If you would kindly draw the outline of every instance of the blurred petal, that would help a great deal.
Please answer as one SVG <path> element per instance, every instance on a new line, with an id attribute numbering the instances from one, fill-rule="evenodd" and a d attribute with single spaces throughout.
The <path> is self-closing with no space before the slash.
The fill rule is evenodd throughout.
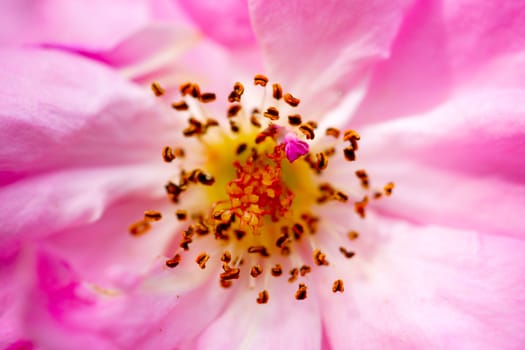
<path id="1" fill-rule="evenodd" d="M 343 95 L 368 77 L 372 67 L 381 60 L 389 56 L 391 43 L 397 32 L 410 1 L 406 0 L 387 1 L 313 1 L 306 5 L 300 1 L 270 1 L 254 0 L 249 3 L 255 33 L 262 47 L 271 78 L 283 83 L 283 87 L 304 99 L 306 108 L 313 117 L 326 112 L 328 108 L 339 102 Z"/>
<path id="2" fill-rule="evenodd" d="M 363 158 L 374 157 L 374 161 L 397 160 L 408 159 L 441 169 L 448 169 L 476 176 L 490 176 L 518 183 L 525 183 L 525 107 L 521 101 L 525 101 L 525 90 L 493 90 L 474 93 L 462 94 L 423 116 L 404 118 L 363 129 L 361 133 L 363 137 Z"/>
<path id="3" fill-rule="evenodd" d="M 496 1 L 452 0 L 443 1 L 425 0 L 418 3 L 410 12 L 393 44 L 391 57 L 379 65 L 374 74 L 369 91 L 362 104 L 356 113 L 356 124 L 376 122 L 409 114 L 419 113 L 443 101 L 453 92 L 467 87 L 481 89 L 487 87 L 522 87 L 525 80 L 525 4 L 519 1 L 500 2 Z"/>
<path id="4" fill-rule="evenodd" d="M 255 47 L 255 39 L 250 20 L 247 1 L 241 0 L 225 0 L 220 2 L 207 0 L 203 1 L 177 0 L 177 2 L 186 12 L 206 36 L 230 48 Z"/>
<path id="5" fill-rule="evenodd" d="M 525 224 L 521 214 L 525 209 L 525 171 L 525 125 L 524 121 L 525 111 L 521 103 L 525 96 L 522 91 L 496 91 L 471 95 L 463 95 L 425 116 L 400 119 L 364 129 L 362 134 L 361 158 L 367 162 L 362 164 L 371 174 L 373 185 L 380 187 L 388 181 L 394 181 L 396 185 L 394 196 L 380 205 L 392 215 L 398 215 L 422 223 L 431 223 L 483 230 L 514 236 L 524 236 Z"/>
<path id="6" fill-rule="evenodd" d="M 336 296 L 321 292 L 327 334 L 333 349 L 359 348 L 364 349 L 376 349 L 384 347 L 391 349 L 451 348 L 474 349 L 519 349 L 525 340 L 522 330 L 525 325 L 525 279 L 522 272 L 525 267 L 524 241 L 466 230 L 456 230 L 435 226 L 418 226 L 378 217 L 381 223 L 372 239 L 377 251 L 371 258 L 355 260 L 349 264 L 359 264 L 349 278 L 345 294 Z M 370 235 L 362 235 L 359 239 L 370 240 Z M 331 282 L 326 274 L 323 284 Z"/>
<path id="7" fill-rule="evenodd" d="M 146 24 L 150 16 L 150 9 L 147 1 L 141 0 L 117 0 L 108 2 L 103 0 L 81 0 L 72 2 L 67 0 L 46 0 L 42 1 L 32 0 L 6 0 L 1 2 L 0 9 L 0 20 L 2 27 L 0 34 L 0 44 L 20 44 L 24 43 L 37 44 L 43 43 L 68 46 L 81 49 L 106 49 L 112 47 L 124 38 Z"/>
<path id="8" fill-rule="evenodd" d="M 94 168 L 82 168 L 58 171 L 30 177 L 23 179 L 4 187 L 0 191 L 0 203 L 6 203 L 0 212 L 1 231 L 0 240 L 1 245 L 14 240 L 27 239 L 50 234 L 65 229 L 97 221 L 108 206 L 124 196 L 141 195 L 146 198 L 163 191 L 157 186 L 164 183 L 167 175 L 151 166 L 139 166 Z M 127 217 L 132 221 L 136 218 Z"/>
<path id="9" fill-rule="evenodd" d="M 311 297 L 301 301 L 294 300 L 294 294 L 297 287 L 283 280 L 273 280 L 268 303 L 261 305 L 256 303 L 257 293 L 253 290 L 249 291 L 245 289 L 240 291 L 235 297 L 234 302 L 200 335 L 196 349 L 222 349 L 226 348 L 245 349 L 274 349 L 278 347 L 284 349 L 315 349 L 320 347 L 322 330 L 319 314 L 320 310 L 316 299 Z"/>
<path id="10" fill-rule="evenodd" d="M 5 50 L 0 52 L 0 95 L 5 96 L 0 101 L 0 138 L 4 141 L 0 154 L 0 172 L 33 173 L 47 169 L 66 166 L 111 165 L 147 160 L 158 153 L 163 144 L 173 136 L 171 126 L 175 125 L 173 120 L 157 106 L 148 88 L 139 89 L 127 82 L 114 72 L 94 62 L 72 55 L 46 50 Z"/>

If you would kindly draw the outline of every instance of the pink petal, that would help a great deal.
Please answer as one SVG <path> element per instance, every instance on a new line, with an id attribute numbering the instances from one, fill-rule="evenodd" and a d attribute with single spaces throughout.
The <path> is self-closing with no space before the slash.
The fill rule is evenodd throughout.
<path id="1" fill-rule="evenodd" d="M 105 49 L 113 46 L 125 37 L 145 25 L 150 17 L 150 9 L 147 1 L 137 0 L 130 1 L 124 0 L 118 0 L 109 2 L 102 0 L 83 0 L 72 2 L 65 0 L 54 0 L 23 2 L 15 0 L 5 0 L 0 7 L 0 20 L 2 27 L 0 34 L 0 43 L 5 44 L 36 43 L 43 43 L 67 46 L 86 49 Z"/>
<path id="2" fill-rule="evenodd" d="M 305 109 L 311 113 L 313 117 L 324 112 L 339 101 L 351 88 L 364 81 L 368 76 L 372 67 L 379 61 L 388 57 L 391 43 L 397 32 L 410 0 L 399 0 L 384 2 L 373 2 L 364 0 L 352 1 L 319 1 L 309 2 L 307 6 L 302 2 L 297 0 L 278 2 L 256 0 L 249 3 L 255 33 L 262 47 L 269 68 L 270 79 L 282 82 L 285 90 L 289 90 L 303 99 Z"/>
<path id="3" fill-rule="evenodd" d="M 353 265 L 351 271 L 346 270 L 347 285 L 343 295 L 333 295 L 331 291 L 321 292 L 326 332 L 333 349 L 357 348 L 362 349 L 436 349 L 440 348 L 483 349 L 519 349 L 525 340 L 522 330 L 525 325 L 525 279 L 523 273 L 525 241 L 493 235 L 486 235 L 472 230 L 457 230 L 436 226 L 419 226 L 383 218 L 375 218 L 379 224 L 376 231 L 369 231 L 359 237 L 374 245 L 368 257 L 359 258 L 359 250 L 352 262 L 342 261 L 335 255 L 335 264 Z M 319 284 L 330 285 L 332 280 L 327 274 Z"/>
<path id="4" fill-rule="evenodd" d="M 1 172 L 30 173 L 67 166 L 111 165 L 150 160 L 155 162 L 160 149 L 172 138 L 175 122 L 170 113 L 162 110 L 147 87 L 140 89 L 121 78 L 118 74 L 94 62 L 75 56 L 47 50 L 7 50 L 0 52 L 0 64 L 3 68 L 0 73 L 0 95 L 4 96 L 0 102 L 0 138 L 4 141 L 0 156 Z"/>
<path id="5" fill-rule="evenodd" d="M 187 13 L 205 35 L 230 48 L 255 47 L 255 38 L 251 26 L 247 2 L 240 0 L 225 0 L 220 2 L 210 1 L 198 1 L 178 0 L 177 2 Z"/>
<path id="6" fill-rule="evenodd" d="M 525 45 L 525 9 L 521 2 L 499 2 L 471 0 L 422 1 L 410 11 L 392 47 L 392 56 L 386 61 L 378 66 L 373 76 L 369 91 L 357 113 L 356 123 L 368 123 L 421 112 L 443 101 L 450 94 L 467 86 L 477 88 L 489 86 L 510 87 L 522 87 L 525 80 L 525 55 L 523 54 Z"/>
<path id="7" fill-rule="evenodd" d="M 82 349 L 98 348 L 107 349 L 151 348 L 164 349 L 178 348 L 182 343 L 197 336 L 218 314 L 229 299 L 227 291 L 218 286 L 215 280 L 205 278 L 197 285 L 188 290 L 173 291 L 169 293 L 160 293 L 145 289 L 138 289 L 125 294 L 119 293 L 114 294 L 93 289 L 89 280 L 83 280 L 69 264 L 52 253 L 42 250 L 37 259 L 38 272 L 31 296 L 33 301 L 25 316 L 26 335 L 44 348 L 70 349 L 75 341 L 80 341 L 75 348 Z M 169 270 L 172 282 L 176 283 L 174 270 Z M 200 273 L 197 265 L 189 261 L 195 272 Z M 74 337 L 68 337 L 67 332 L 74 332 Z M 191 315 L 191 322 L 182 315 Z"/>
<path id="8" fill-rule="evenodd" d="M 374 157 L 379 160 L 406 159 L 415 160 L 426 165 L 465 173 L 477 176 L 491 176 L 519 183 L 525 182 L 525 107 L 521 102 L 525 100 L 525 90 L 500 89 L 461 94 L 423 116 L 405 118 L 362 129 L 364 152 L 363 158 Z"/>
<path id="9" fill-rule="evenodd" d="M 396 185 L 394 196 L 380 205 L 392 215 L 399 215 L 421 222 L 451 225 L 455 227 L 480 229 L 513 236 L 524 236 L 525 224 L 521 214 L 525 209 L 525 192 L 523 184 L 525 177 L 525 147 L 523 140 L 525 136 L 524 109 L 519 103 L 525 96 L 521 91 L 501 91 L 463 96 L 423 117 L 401 119 L 362 130 L 361 165 L 368 170 L 374 185 L 380 187 L 388 181 L 394 181 Z"/>
<path id="10" fill-rule="evenodd" d="M 122 198 L 134 195 L 146 198 L 161 194 L 163 189 L 159 188 L 164 182 L 168 174 L 161 169 L 150 166 L 123 166 L 119 167 L 94 168 L 82 168 L 58 171 L 23 179 L 4 187 L 0 191 L 0 202 L 5 204 L 0 212 L 0 222 L 2 222 L 2 234 L 0 238 L 0 243 L 5 244 L 14 240 L 27 239 L 50 234 L 65 229 L 97 221 L 109 205 Z M 129 217 L 130 223 L 139 218 Z"/>
<path id="11" fill-rule="evenodd" d="M 208 327 L 199 337 L 196 349 L 223 349 L 227 348 L 244 349 L 273 349 L 277 346 L 284 349 L 315 349 L 321 346 L 321 327 L 319 314 L 320 308 L 315 297 L 311 296 L 304 300 L 298 301 L 293 298 L 298 285 L 292 285 L 286 281 L 271 280 L 271 284 L 275 291 L 275 296 L 270 290 L 270 298 L 268 304 L 260 305 L 256 303 L 257 290 L 250 290 L 243 286 L 223 314 Z"/>

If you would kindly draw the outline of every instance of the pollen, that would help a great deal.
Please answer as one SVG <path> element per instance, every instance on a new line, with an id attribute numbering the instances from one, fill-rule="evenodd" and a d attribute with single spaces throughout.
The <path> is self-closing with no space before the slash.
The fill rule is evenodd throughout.
<path id="1" fill-rule="evenodd" d="M 164 207 L 145 210 L 143 216 L 129 226 L 128 231 L 134 238 L 154 233 L 158 225 L 173 225 L 175 233 L 163 266 L 176 275 L 181 268 L 214 275 L 223 289 L 238 285 L 252 295 L 257 304 L 268 304 L 270 292 L 273 299 L 282 294 L 278 284 L 283 282 L 297 284 L 296 292 L 288 296 L 291 300 L 305 300 L 308 294 L 307 282 L 316 275 L 360 258 L 355 243 L 360 235 L 351 227 L 343 227 L 328 214 L 332 208 L 343 208 L 350 218 L 344 222 L 365 219 L 369 210 L 374 210 L 376 200 L 393 195 L 394 182 L 390 182 L 378 188 L 374 186 L 367 171 L 356 166 L 361 135 L 353 129 L 344 131 L 317 123 L 304 107 L 300 99 L 278 82 L 272 82 L 266 75 L 256 74 L 252 84 L 234 83 L 223 101 L 194 82 L 181 83 L 173 102 L 164 101 L 171 96 L 157 82 L 150 86 L 159 103 L 167 102 L 179 119 L 187 122 L 180 130 L 175 130 L 174 144 L 166 145 L 159 151 L 165 164 L 173 175 L 160 185 L 166 196 Z M 331 286 L 320 286 L 320 291 L 344 292 L 344 281 L 338 278 Z M 220 104 L 212 113 L 207 109 L 214 104 Z M 345 181 L 340 181 L 340 174 L 348 174 Z"/>

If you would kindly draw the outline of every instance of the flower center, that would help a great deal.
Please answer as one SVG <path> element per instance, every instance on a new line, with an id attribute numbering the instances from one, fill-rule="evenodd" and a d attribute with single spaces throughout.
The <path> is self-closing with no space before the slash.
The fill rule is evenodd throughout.
<path id="1" fill-rule="evenodd" d="M 302 115 L 295 111 L 301 101 L 289 93 L 284 93 L 279 83 L 268 86 L 268 78 L 256 74 L 252 91 L 245 93 L 245 86 L 236 82 L 227 99 L 230 103 L 224 120 L 218 121 L 210 117 L 205 106 L 216 99 L 214 93 L 202 93 L 198 84 L 187 83 L 180 86 L 181 100 L 171 104 L 174 109 L 187 116 L 188 123 L 181 133 L 189 141 L 177 147 L 167 146 L 161 151 L 164 161 L 178 165 L 178 176 L 165 185 L 167 197 L 176 208 L 175 213 L 176 220 L 188 222 L 180 234 L 178 248 L 165 263 L 168 268 L 174 268 L 191 254 L 191 247 L 197 239 L 205 242 L 206 251 L 199 251 L 194 259 L 199 268 L 204 269 L 212 262 L 221 263 L 223 269 L 218 275 L 220 283 L 225 288 L 230 287 L 234 280 L 248 279 L 250 287 L 255 287 L 260 275 L 279 277 L 288 270 L 290 284 L 305 278 L 314 266 L 330 266 L 329 260 L 320 243 L 324 238 L 318 235 L 328 235 L 318 230 L 323 218 L 314 214 L 318 206 L 332 204 L 348 206 L 352 196 L 327 181 L 329 157 L 338 171 L 355 161 L 360 135 L 352 129 L 341 133 L 337 128 L 327 127 L 321 137 L 316 137 L 318 127 L 315 121 L 304 122 Z M 381 190 L 369 194 L 369 177 L 364 169 L 356 169 L 354 173 L 366 194 L 353 200 L 353 211 L 363 219 L 370 199 L 377 199 L 392 193 L 393 183 L 389 183 Z M 147 210 L 143 219 L 131 225 L 129 229 L 132 235 L 139 236 L 149 231 L 154 223 L 162 218 L 161 211 Z M 267 278 L 255 301 L 264 305 L 269 299 L 269 287 Z M 300 281 L 294 297 L 300 300 L 307 298 L 307 281 Z M 156 96 L 164 98 L 167 92 L 157 83 L 152 83 L 152 89 Z M 344 291 L 344 280 L 336 279 L 331 287 L 334 293 Z M 351 259 L 356 253 L 345 247 L 341 238 L 340 254 Z M 351 230 L 344 239 L 355 240 L 359 235 Z M 342 156 L 337 159 L 338 147 Z"/>

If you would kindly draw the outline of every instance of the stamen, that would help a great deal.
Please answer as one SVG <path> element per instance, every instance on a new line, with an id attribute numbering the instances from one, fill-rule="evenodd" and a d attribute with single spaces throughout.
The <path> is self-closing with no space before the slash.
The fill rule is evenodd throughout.
<path id="1" fill-rule="evenodd" d="M 273 107 L 269 107 L 263 115 L 267 118 L 274 121 L 279 119 L 279 112 L 277 108 Z"/>
<path id="2" fill-rule="evenodd" d="M 162 216 L 162 214 L 158 211 L 152 210 L 148 210 L 144 212 L 144 219 L 146 220 L 153 221 L 157 221 L 161 220 Z"/>
<path id="3" fill-rule="evenodd" d="M 232 118 L 236 116 L 242 108 L 241 105 L 237 104 L 232 104 L 228 109 L 227 114 L 228 118 Z"/>
<path id="4" fill-rule="evenodd" d="M 163 95 L 164 95 L 165 91 L 160 85 L 158 82 L 153 82 L 151 85 L 151 89 L 155 95 L 155 96 L 159 97 Z"/>
<path id="5" fill-rule="evenodd" d="M 259 85 L 265 87 L 267 84 L 269 80 L 267 77 L 261 74 L 256 74 L 254 78 L 254 85 Z"/>
<path id="6" fill-rule="evenodd" d="M 189 109 L 189 107 L 185 101 L 184 100 L 180 100 L 182 101 L 172 103 L 171 105 L 172 107 L 173 108 L 178 111 L 185 111 Z"/>
<path id="7" fill-rule="evenodd" d="M 144 234 L 150 230 L 151 228 L 151 224 L 146 220 L 142 220 L 130 225 L 130 226 L 128 230 L 134 236 L 139 236 Z"/>
<path id="8" fill-rule="evenodd" d="M 174 153 L 172 148 L 169 146 L 165 146 L 162 151 L 162 156 L 164 160 L 164 161 L 168 163 L 173 161 L 176 157 Z"/>
<path id="9" fill-rule="evenodd" d="M 295 115 L 290 115 L 288 116 L 288 120 L 289 124 L 293 126 L 297 126 L 301 124 L 302 123 L 302 119 L 300 114 L 293 114 Z"/>
<path id="10" fill-rule="evenodd" d="M 199 96 L 199 101 L 203 103 L 208 103 L 212 102 L 216 100 L 216 94 L 214 93 L 204 93 Z"/>
<path id="11" fill-rule="evenodd" d="M 276 83 L 272 85 L 273 93 L 273 95 L 274 99 L 279 100 L 281 99 L 283 95 L 282 94 L 282 88 L 280 84 Z"/>
<path id="12" fill-rule="evenodd" d="M 202 252 L 204 253 L 199 254 L 196 259 L 196 263 L 198 264 L 201 269 L 205 269 L 206 265 L 206 262 L 209 260 L 210 256 L 206 253 Z"/>
<path id="13" fill-rule="evenodd" d="M 299 126 L 299 130 L 305 135 L 308 140 L 310 140 L 314 139 L 315 135 L 314 132 L 314 128 L 309 124 L 303 124 Z"/>
<path id="14" fill-rule="evenodd" d="M 298 277 L 299 273 L 299 270 L 296 268 L 292 268 L 294 269 L 290 270 L 290 276 L 288 280 L 288 282 L 292 283 L 296 281 Z"/>
<path id="15" fill-rule="evenodd" d="M 339 280 L 334 281 L 333 285 L 332 290 L 334 293 L 339 292 L 344 292 L 344 284 L 342 280 L 341 279 L 337 279 Z"/>
<path id="16" fill-rule="evenodd" d="M 262 274 L 263 270 L 261 265 L 260 264 L 256 264 L 258 265 L 255 265 L 251 268 L 250 275 L 255 278 Z"/>
<path id="17" fill-rule="evenodd" d="M 330 128 L 327 128 L 325 133 L 326 133 L 327 136 L 331 136 L 337 139 L 338 138 L 340 134 L 340 130 L 336 128 L 332 127 L 328 127 Z"/>
<path id="18" fill-rule="evenodd" d="M 328 266 L 329 264 L 329 263 L 326 259 L 326 255 L 323 253 L 318 249 L 317 249 L 313 251 L 313 256 L 315 264 L 319 266 Z"/>
<path id="19" fill-rule="evenodd" d="M 300 101 L 300 99 L 296 98 L 289 93 L 286 93 L 283 98 L 286 103 L 293 107 L 297 107 L 299 105 Z"/>
<path id="20" fill-rule="evenodd" d="M 384 189 L 385 195 L 390 196 L 392 193 L 393 187 L 394 189 L 394 183 L 392 182 L 389 183 L 384 186 Z"/>
<path id="21" fill-rule="evenodd" d="M 358 238 L 359 237 L 359 233 L 355 231 L 351 231 L 348 233 L 348 237 L 350 240 L 354 240 Z"/>
<path id="22" fill-rule="evenodd" d="M 173 258 L 166 260 L 165 264 L 167 265 L 165 266 L 172 268 L 173 268 L 180 264 L 181 258 L 180 254 L 175 254 L 173 257 Z"/>
<path id="23" fill-rule="evenodd" d="M 305 276 L 307 273 L 311 272 L 311 267 L 307 265 L 302 265 L 304 266 L 301 266 L 300 270 L 300 274 L 301 276 Z"/>
<path id="24" fill-rule="evenodd" d="M 230 262 L 232 257 L 230 252 L 228 251 L 224 251 L 222 256 L 221 257 L 221 261 L 226 262 L 224 263 L 228 263 Z"/>
<path id="25" fill-rule="evenodd" d="M 282 268 L 280 264 L 276 264 L 273 268 L 272 266 L 271 272 L 272 276 L 277 277 L 281 276 L 282 274 Z"/>
<path id="26" fill-rule="evenodd" d="M 239 279 L 240 275 L 240 269 L 238 268 L 231 268 L 231 269 L 220 274 L 220 279 L 222 280 L 226 280 Z"/>
<path id="27" fill-rule="evenodd" d="M 298 300 L 303 300 L 307 298 L 307 287 L 304 283 L 300 283 L 298 289 L 295 294 L 295 298 Z"/>
<path id="28" fill-rule="evenodd" d="M 187 219 L 187 211 L 183 210 L 177 210 L 175 213 L 176 216 L 178 220 L 182 221 Z"/>
<path id="29" fill-rule="evenodd" d="M 340 248 L 339 246 L 339 251 L 347 258 L 353 258 L 351 257 L 355 256 L 355 252 L 351 251 L 349 251 L 345 248 L 341 246 Z"/>
<path id="30" fill-rule="evenodd" d="M 351 146 L 344 148 L 344 155 L 346 160 L 349 161 L 355 161 L 356 159 L 354 148 Z"/>
<path id="31" fill-rule="evenodd" d="M 262 304 L 266 304 L 268 302 L 269 298 L 269 294 L 267 290 L 263 290 L 263 291 L 259 293 L 257 300 L 257 303 Z"/>
<path id="32" fill-rule="evenodd" d="M 261 245 L 259 246 L 250 246 L 248 249 L 248 253 L 258 253 L 262 256 L 264 257 L 268 257 L 269 255 L 267 248 Z"/>

